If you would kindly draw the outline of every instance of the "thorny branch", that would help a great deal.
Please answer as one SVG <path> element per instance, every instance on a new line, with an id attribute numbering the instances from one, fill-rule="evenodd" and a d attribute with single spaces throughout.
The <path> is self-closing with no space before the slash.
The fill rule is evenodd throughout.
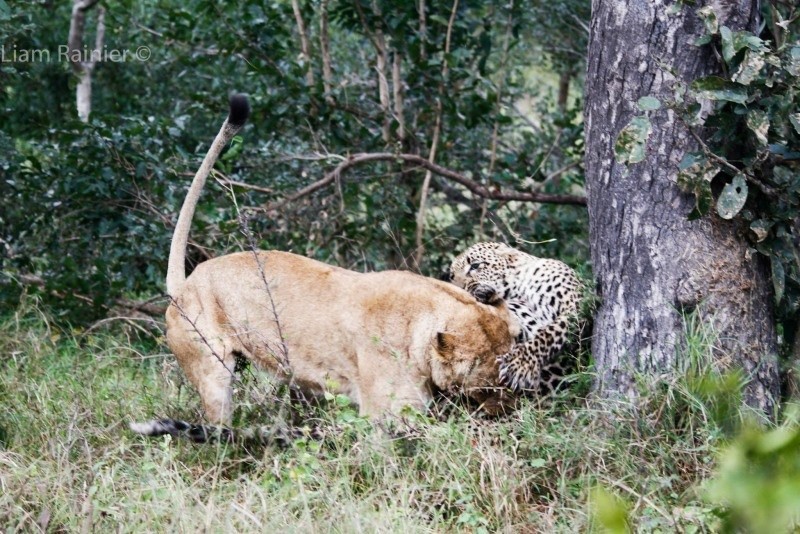
<path id="1" fill-rule="evenodd" d="M 196 321 L 192 320 L 185 312 L 175 298 L 170 297 L 170 302 L 178 311 L 181 318 L 187 322 L 191 326 L 193 331 L 199 336 L 201 342 L 210 350 L 212 355 L 222 364 L 225 370 L 229 372 L 235 382 L 239 380 L 235 373 L 235 369 L 233 367 L 229 367 L 225 362 L 223 356 L 220 356 L 202 332 L 196 325 Z"/>

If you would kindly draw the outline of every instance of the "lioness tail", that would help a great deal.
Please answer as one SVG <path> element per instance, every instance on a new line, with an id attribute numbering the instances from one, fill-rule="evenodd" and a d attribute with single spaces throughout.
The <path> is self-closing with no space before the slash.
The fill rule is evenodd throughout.
<path id="1" fill-rule="evenodd" d="M 177 221 L 171 244 L 166 281 L 167 294 L 174 296 L 186 278 L 184 263 L 190 228 L 195 209 L 206 180 L 222 150 L 243 126 L 249 116 L 250 108 L 247 97 L 242 94 L 235 94 L 230 97 L 230 107 L 229 114 L 220 131 L 217 135 L 194 177 L 186 196 Z"/>

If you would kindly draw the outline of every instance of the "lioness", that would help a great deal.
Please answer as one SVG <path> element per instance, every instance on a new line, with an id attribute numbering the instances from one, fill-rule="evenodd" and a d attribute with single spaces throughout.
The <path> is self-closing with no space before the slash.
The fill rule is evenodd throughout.
<path id="1" fill-rule="evenodd" d="M 461 388 L 480 401 L 491 399 L 494 393 L 481 389 L 498 385 L 497 356 L 509 351 L 520 328 L 503 303 L 495 306 L 481 304 L 460 287 L 407 272 L 357 273 L 283 251 L 233 253 L 201 263 L 187 279 L 184 264 L 190 225 L 200 192 L 221 150 L 242 127 L 250 111 L 246 96 L 236 95 L 230 99 L 230 113 L 193 180 L 178 219 L 171 246 L 166 283 L 171 300 L 166 316 L 168 345 L 201 397 L 208 421 L 229 426 L 232 413 L 232 380 L 236 356 L 242 356 L 313 395 L 328 390 L 346 395 L 359 405 L 360 413 L 372 416 L 398 412 L 404 405 L 423 409 L 432 397 L 432 385 L 444 390 Z M 178 432 L 171 419 L 131 425 L 135 431 L 151 435 Z"/>

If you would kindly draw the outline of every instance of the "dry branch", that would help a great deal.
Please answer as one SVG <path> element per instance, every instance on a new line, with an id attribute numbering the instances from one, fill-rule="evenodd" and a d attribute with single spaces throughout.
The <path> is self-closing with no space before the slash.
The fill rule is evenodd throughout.
<path id="1" fill-rule="evenodd" d="M 460 184 L 478 197 L 493 200 L 547 203 L 586 206 L 586 198 L 578 195 L 564 195 L 533 192 L 491 190 L 483 185 L 459 173 L 431 162 L 422 156 L 411 154 L 377 153 L 360 153 L 352 155 L 343 161 L 321 179 L 301 189 L 281 200 L 269 204 L 260 209 L 268 211 L 276 209 L 309 195 L 330 185 L 340 178 L 343 172 L 355 166 L 370 162 L 383 161 L 393 161 L 406 162 L 417 165 L 442 177 Z"/>

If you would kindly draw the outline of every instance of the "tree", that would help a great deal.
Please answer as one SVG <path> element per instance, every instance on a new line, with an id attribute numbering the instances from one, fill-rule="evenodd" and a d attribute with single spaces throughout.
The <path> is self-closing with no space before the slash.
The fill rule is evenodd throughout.
<path id="1" fill-rule="evenodd" d="M 102 55 L 105 29 L 105 9 L 102 5 L 98 7 L 95 45 L 91 53 L 86 53 L 87 49 L 83 46 L 86 17 L 87 12 L 97 4 L 99 0 L 74 0 L 68 40 L 68 56 L 73 70 L 79 80 L 76 90 L 76 104 L 78 115 L 81 121 L 87 122 L 91 113 L 92 73 L 99 59 Z"/>
<path id="2" fill-rule="evenodd" d="M 668 8 L 658 4 L 599 0 L 593 9 L 586 86 L 586 175 L 592 261 L 601 301 L 594 326 L 593 353 L 598 369 L 596 388 L 602 397 L 636 397 L 636 375 L 652 380 L 687 363 L 678 359 L 688 316 L 697 313 L 716 335 L 717 366 L 741 369 L 745 378 L 744 401 L 767 413 L 773 413 L 778 393 L 777 347 L 768 266 L 749 247 L 738 224 L 712 214 L 691 217 L 697 200 L 678 186 L 679 167 L 692 164 L 685 155 L 702 150 L 702 130 L 695 135 L 673 109 L 660 103 L 672 101 L 696 78 L 722 72 L 712 49 L 691 44 L 704 33 L 704 22 L 697 11 L 713 12 L 715 23 L 735 31 L 758 27 L 758 2 L 751 0 L 691 4 L 677 3 Z M 715 172 L 707 177 L 717 193 L 728 177 Z M 708 112 L 711 102 L 699 99 L 699 117 Z"/>

